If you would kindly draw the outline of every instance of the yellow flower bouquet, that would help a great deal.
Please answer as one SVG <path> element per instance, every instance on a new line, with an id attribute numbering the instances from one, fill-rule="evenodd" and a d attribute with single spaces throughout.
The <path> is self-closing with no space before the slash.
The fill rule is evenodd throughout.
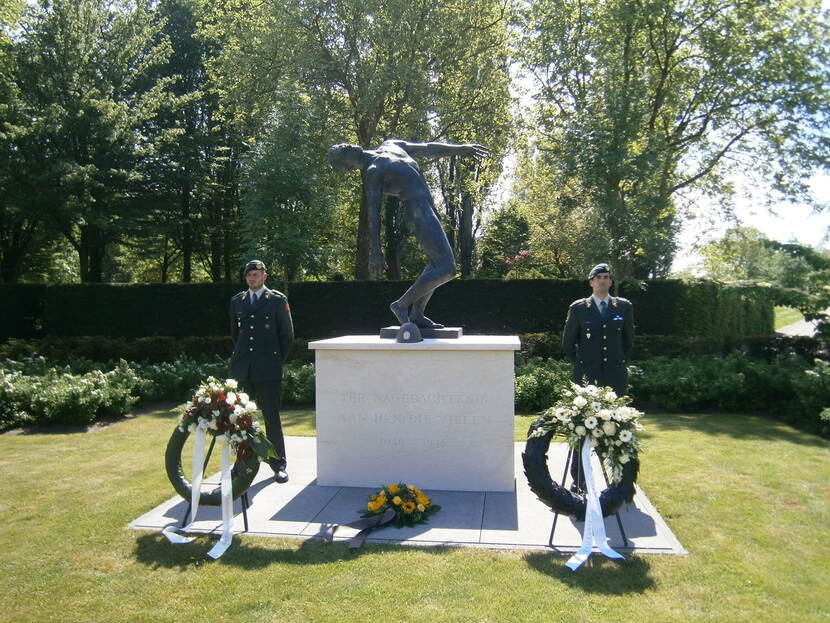
<path id="1" fill-rule="evenodd" d="M 395 515 L 391 522 L 398 527 L 409 526 L 425 523 L 430 515 L 440 510 L 440 506 L 433 504 L 430 498 L 414 485 L 399 483 L 384 485 L 379 492 L 370 496 L 365 511 L 362 511 L 362 517 L 370 517 L 383 514 L 389 509 L 393 510 Z"/>

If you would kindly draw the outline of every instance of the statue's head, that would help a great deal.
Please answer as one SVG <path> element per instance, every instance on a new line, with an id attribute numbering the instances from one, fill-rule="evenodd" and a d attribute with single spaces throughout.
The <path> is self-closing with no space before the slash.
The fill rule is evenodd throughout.
<path id="1" fill-rule="evenodd" d="M 363 153 L 363 149 L 357 145 L 344 143 L 334 145 L 329 149 L 328 154 L 332 167 L 336 170 L 343 171 L 347 171 L 361 167 L 361 157 Z"/>

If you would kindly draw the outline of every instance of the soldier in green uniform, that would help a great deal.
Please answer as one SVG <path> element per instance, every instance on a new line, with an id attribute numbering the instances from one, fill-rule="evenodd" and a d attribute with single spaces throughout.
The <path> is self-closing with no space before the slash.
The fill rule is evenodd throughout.
<path id="1" fill-rule="evenodd" d="M 627 368 L 634 341 L 634 320 L 632 303 L 624 298 L 611 296 L 609 292 L 613 282 L 608 264 L 600 263 L 589 272 L 588 279 L 593 292 L 591 296 L 574 301 L 569 307 L 562 342 L 564 351 L 573 363 L 573 382 L 582 385 L 610 386 L 619 397 L 627 392 Z M 570 467 L 576 489 L 584 489 L 584 478 L 581 478 L 578 454 Z"/>
<path id="2" fill-rule="evenodd" d="M 282 366 L 294 339 L 293 325 L 287 298 L 283 294 L 264 285 L 268 275 L 264 263 L 258 260 L 251 260 L 244 266 L 244 275 L 249 289 L 232 297 L 230 301 L 230 326 L 234 349 L 230 362 L 230 376 L 238 381 L 245 392 L 252 396 L 261 410 L 265 421 L 266 435 L 280 457 L 269 462 L 278 483 L 287 482 L 285 443 L 279 414 L 282 373 Z"/>
<path id="3" fill-rule="evenodd" d="M 562 342 L 564 351 L 574 364 L 572 381 L 580 385 L 591 384 L 610 387 L 621 397 L 627 390 L 627 367 L 634 341 L 634 327 L 633 306 L 626 298 L 610 296 L 609 291 L 613 282 L 608 264 L 597 264 L 590 272 L 588 279 L 593 292 L 591 296 L 573 302 L 569 307 Z"/>

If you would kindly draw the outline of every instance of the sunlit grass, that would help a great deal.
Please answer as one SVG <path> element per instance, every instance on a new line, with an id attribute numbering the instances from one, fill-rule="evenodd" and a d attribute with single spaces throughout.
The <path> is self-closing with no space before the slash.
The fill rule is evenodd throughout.
<path id="1" fill-rule="evenodd" d="M 794 308 L 782 306 L 774 306 L 774 326 L 776 330 L 793 323 L 803 320 L 804 318 L 800 311 Z"/>
<path id="2" fill-rule="evenodd" d="M 174 494 L 164 472 L 163 449 L 175 422 L 176 412 L 161 410 L 122 420 L 98 431 L 0 435 L 0 467 L 3 471 L 0 523 L 2 527 L 0 621 L 297 621 L 493 621 L 810 621 L 826 619 L 830 610 L 830 551 L 826 531 L 830 520 L 830 443 L 769 419 L 736 415 L 646 415 L 640 484 L 690 554 L 686 556 L 632 556 L 622 565 L 596 557 L 576 574 L 565 568 L 563 559 L 546 552 L 494 551 L 460 548 L 423 549 L 371 544 L 359 551 L 315 541 L 241 536 L 218 562 L 207 562 L 204 555 L 217 537 L 203 536 L 187 546 L 171 546 L 157 533 L 127 530 L 126 524 Z M 313 411 L 288 409 L 283 413 L 287 434 L 313 434 Z M 517 418 L 516 439 L 523 439 L 531 416 Z"/>

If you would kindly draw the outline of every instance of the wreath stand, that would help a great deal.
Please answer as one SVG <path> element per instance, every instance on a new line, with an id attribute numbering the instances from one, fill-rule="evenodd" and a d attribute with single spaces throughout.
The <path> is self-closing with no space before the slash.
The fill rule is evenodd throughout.
<path id="1" fill-rule="evenodd" d="M 240 495 L 240 500 L 242 508 L 244 527 L 244 533 L 249 530 L 247 511 L 249 504 L 248 492 L 247 490 Z M 203 478 L 207 467 L 217 438 L 213 436 L 208 450 L 206 454 L 202 470 Z M 192 507 L 192 503 L 188 501 L 185 513 L 181 523 L 181 527 L 184 527 L 188 521 Z"/>
<path id="2" fill-rule="evenodd" d="M 568 453 L 566 460 L 561 483 L 564 488 L 572 460 L 577 462 L 577 482 L 578 482 L 582 467 L 579 461 L 579 453 L 584 442 L 584 439 L 577 448 L 571 448 Z M 556 549 L 553 543 L 555 531 L 560 513 L 555 510 L 548 545 L 552 549 Z M 624 547 L 629 547 L 629 542 L 627 538 L 618 512 L 612 513 L 616 519 L 623 541 Z M 604 465 L 600 462 L 602 472 L 606 485 L 610 484 L 605 469 Z"/>

